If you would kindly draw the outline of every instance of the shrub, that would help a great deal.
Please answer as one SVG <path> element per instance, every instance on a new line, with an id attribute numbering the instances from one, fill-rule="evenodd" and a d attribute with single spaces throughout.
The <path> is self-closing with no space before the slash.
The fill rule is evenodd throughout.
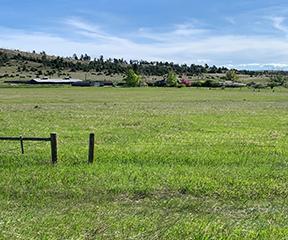
<path id="1" fill-rule="evenodd" d="M 271 77 L 269 82 L 268 85 L 272 90 L 275 87 L 280 86 L 284 86 L 288 84 L 288 78 L 286 76 L 279 75 Z"/>
<path id="2" fill-rule="evenodd" d="M 127 75 L 124 79 L 125 82 L 127 86 L 132 87 L 140 86 L 141 79 L 140 75 L 137 74 L 133 69 L 129 69 L 127 73 Z"/>
<path id="3" fill-rule="evenodd" d="M 186 79 L 182 79 L 181 82 L 182 85 L 187 87 L 191 87 L 192 83 L 190 80 Z"/>
<path id="4" fill-rule="evenodd" d="M 176 87 L 178 84 L 178 79 L 176 73 L 174 71 L 170 70 L 168 73 L 167 80 L 167 86 L 172 87 Z"/>
<path id="5" fill-rule="evenodd" d="M 238 76 L 236 72 L 236 70 L 232 70 L 234 69 L 230 70 L 226 72 L 226 77 L 225 75 L 226 80 L 233 81 L 234 81 L 238 80 Z"/>

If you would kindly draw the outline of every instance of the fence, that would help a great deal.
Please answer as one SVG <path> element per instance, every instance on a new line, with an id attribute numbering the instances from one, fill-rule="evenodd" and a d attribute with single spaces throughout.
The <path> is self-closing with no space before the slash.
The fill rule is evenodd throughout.
<path id="1" fill-rule="evenodd" d="M 51 133 L 49 138 L 31 137 L 21 137 L 23 136 L 17 137 L 0 137 L 0 141 L 19 141 L 20 143 L 21 153 L 23 154 L 25 153 L 24 148 L 24 141 L 31 141 L 46 142 L 50 142 L 51 148 L 51 162 L 53 165 L 57 163 L 58 159 L 57 150 L 57 134 L 55 133 Z M 95 134 L 93 133 L 91 133 L 89 137 L 88 159 L 88 163 L 91 164 L 93 163 L 94 159 L 94 152 L 95 138 Z"/>

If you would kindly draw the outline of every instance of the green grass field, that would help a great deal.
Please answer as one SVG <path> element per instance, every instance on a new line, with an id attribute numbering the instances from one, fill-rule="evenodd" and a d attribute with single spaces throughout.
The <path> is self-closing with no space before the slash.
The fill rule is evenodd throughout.
<path id="1" fill-rule="evenodd" d="M 50 165 L 50 149 L 48 143 L 35 143 L 25 142 L 25 155 L 20 155 L 20 144 L 16 142 L 0 142 L 0 239 L 288 239 L 288 89 L 254 91 L 247 89 L 216 90 L 200 89 L 152 89 L 148 88 L 122 89 L 74 88 L 62 87 L 56 88 L 0 88 L 0 136 L 27 136 L 48 137 L 51 132 L 57 132 L 59 143 L 59 163 L 54 167 Z M 90 132 L 96 132 L 96 162 L 92 165 L 86 165 L 87 157 L 88 137 Z"/>

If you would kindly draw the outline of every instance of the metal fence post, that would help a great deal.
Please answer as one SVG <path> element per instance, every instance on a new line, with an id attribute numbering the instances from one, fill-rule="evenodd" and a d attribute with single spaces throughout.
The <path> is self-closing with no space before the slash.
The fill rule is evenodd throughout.
<path id="1" fill-rule="evenodd" d="M 56 133 L 52 133 L 50 134 L 51 142 L 51 160 L 52 164 L 56 164 L 57 162 L 57 135 Z"/>
<path id="2" fill-rule="evenodd" d="M 88 163 L 91 163 L 89 164 L 93 163 L 94 159 L 94 150 L 95 138 L 95 134 L 93 133 L 91 133 L 89 137 L 89 146 L 88 159 Z"/>

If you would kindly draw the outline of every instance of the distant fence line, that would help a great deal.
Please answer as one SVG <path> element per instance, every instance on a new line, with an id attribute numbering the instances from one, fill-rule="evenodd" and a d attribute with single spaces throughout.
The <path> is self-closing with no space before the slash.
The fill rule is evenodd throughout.
<path id="1" fill-rule="evenodd" d="M 24 141 L 50 142 L 51 150 L 51 162 L 53 165 L 57 163 L 58 159 L 57 142 L 57 134 L 55 133 L 51 133 L 49 138 L 33 137 L 21 137 L 23 136 L 17 137 L 6 137 L 8 136 L 2 137 L 0 135 L 0 141 L 19 141 L 20 143 L 21 153 L 24 154 Z M 88 161 L 89 164 L 90 162 L 90 164 L 94 162 L 94 151 L 95 139 L 95 135 L 94 133 L 90 133 L 89 138 Z"/>

